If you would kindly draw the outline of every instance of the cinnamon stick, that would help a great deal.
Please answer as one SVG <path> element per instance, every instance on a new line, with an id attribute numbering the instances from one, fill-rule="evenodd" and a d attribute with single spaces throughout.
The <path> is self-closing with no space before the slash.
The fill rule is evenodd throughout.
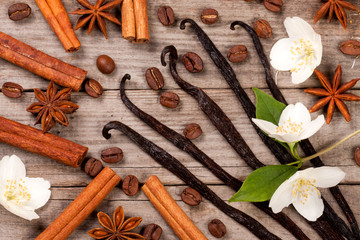
<path id="1" fill-rule="evenodd" d="M 65 139 L 50 133 L 42 133 L 42 131 L 26 125 L 10 120 L 0 116 L 0 142 L 2 142 L 17 147 L 30 152 L 39 154 L 43 156 L 48 157 L 57 161 L 73 167 L 79 167 L 86 156 L 88 148 Z"/>
<path id="2" fill-rule="evenodd" d="M 149 34 L 148 16 L 147 11 L 147 0 L 124 0 L 121 7 L 122 23 L 122 34 L 124 38 L 134 43 L 146 43 L 150 41 Z"/>
<path id="3" fill-rule="evenodd" d="M 61 1 L 62 0 L 35 0 L 40 10 L 53 31 L 57 36 L 67 52 L 72 52 L 76 51 L 80 48 L 81 44 L 76 36 L 67 13 Z"/>
<path id="4" fill-rule="evenodd" d="M 133 41 L 134 41 L 136 36 L 135 27 L 135 22 L 134 5 L 133 0 L 123 0 L 121 7 L 122 27 L 122 34 L 125 39 L 132 42 Z"/>
<path id="5" fill-rule="evenodd" d="M 78 196 L 39 236 L 34 240 L 64 240 L 86 219 L 111 191 L 120 181 L 121 179 L 111 168 L 105 167 L 92 181 Z"/>
<path id="6" fill-rule="evenodd" d="M 191 220 L 182 210 L 168 192 L 158 178 L 158 177 L 153 175 L 149 177 L 149 178 L 143 186 L 142 189 L 147 197 L 165 220 L 173 230 L 176 235 L 182 240 L 198 240 L 207 239 L 199 229 L 195 225 Z"/>

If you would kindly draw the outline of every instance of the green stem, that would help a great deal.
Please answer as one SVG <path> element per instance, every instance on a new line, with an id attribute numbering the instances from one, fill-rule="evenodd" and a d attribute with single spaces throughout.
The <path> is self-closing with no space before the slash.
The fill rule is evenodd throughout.
<path id="1" fill-rule="evenodd" d="M 333 149 L 339 145 L 346 141 L 352 137 L 360 133 L 360 129 L 351 134 L 334 144 L 320 151 L 313 155 L 306 157 L 302 159 L 302 162 L 305 162 L 313 159 Z"/>

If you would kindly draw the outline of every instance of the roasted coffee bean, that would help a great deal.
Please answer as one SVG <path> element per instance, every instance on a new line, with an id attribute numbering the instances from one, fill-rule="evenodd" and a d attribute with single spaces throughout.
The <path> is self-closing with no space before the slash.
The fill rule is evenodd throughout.
<path id="1" fill-rule="evenodd" d="M 355 150 L 354 155 L 354 159 L 357 165 L 360 166 L 360 147 L 357 147 Z"/>
<path id="2" fill-rule="evenodd" d="M 150 224 L 146 226 L 142 234 L 145 239 L 146 240 L 159 240 L 162 234 L 162 228 L 156 224 Z"/>
<path id="3" fill-rule="evenodd" d="M 199 205 L 202 200 L 202 196 L 194 189 L 189 187 L 187 188 L 185 188 L 181 194 L 181 198 L 183 202 L 191 206 L 195 206 Z"/>
<path id="4" fill-rule="evenodd" d="M 116 147 L 111 147 L 113 148 L 106 149 L 101 152 L 101 158 L 104 162 L 109 163 L 116 163 L 122 160 L 123 158 L 123 152 L 120 148 Z"/>
<path id="5" fill-rule="evenodd" d="M 125 194 L 129 196 L 134 196 L 138 191 L 139 186 L 139 182 L 136 176 L 132 175 L 129 175 L 125 177 L 122 184 L 122 188 Z"/>
<path id="6" fill-rule="evenodd" d="M 14 21 L 18 21 L 27 18 L 31 13 L 31 9 L 29 5 L 25 3 L 18 3 L 11 5 L 8 9 L 8 14 L 10 19 Z"/>
<path id="7" fill-rule="evenodd" d="M 354 40 L 347 40 L 349 41 L 342 42 L 340 46 L 340 48 L 341 52 L 348 55 L 352 55 L 355 56 L 360 55 L 360 41 Z"/>
<path id="8" fill-rule="evenodd" d="M 102 72 L 104 74 L 111 74 L 114 70 L 116 66 L 114 60 L 110 57 L 106 55 L 100 55 L 97 59 L 96 64 L 100 72 Z"/>
<path id="9" fill-rule="evenodd" d="M 217 22 L 219 18 L 218 13 L 215 9 L 204 9 L 201 14 L 201 20 L 204 24 L 208 24 L 209 25 L 213 24 Z"/>
<path id="10" fill-rule="evenodd" d="M 168 6 L 160 6 L 157 13 L 159 21 L 165 26 L 169 26 L 174 24 L 175 22 L 175 17 L 174 12 L 172 8 Z"/>
<path id="11" fill-rule="evenodd" d="M 283 1 L 281 0 L 264 0 L 264 4 L 265 8 L 266 8 L 271 11 L 274 12 L 280 12 L 283 4 Z"/>
<path id="12" fill-rule="evenodd" d="M 267 21 L 263 19 L 258 19 L 254 24 L 254 29 L 256 33 L 260 38 L 265 38 L 263 39 L 269 38 L 272 34 L 272 29 L 270 25 Z"/>
<path id="13" fill-rule="evenodd" d="M 183 132 L 184 136 L 190 140 L 193 140 L 197 138 L 202 134 L 202 130 L 200 126 L 199 125 L 195 123 L 191 123 L 184 128 Z"/>
<path id="14" fill-rule="evenodd" d="M 169 108 L 176 108 L 179 104 L 180 100 L 179 96 L 175 93 L 171 92 L 163 92 L 160 97 L 160 101 L 161 105 L 162 105 Z"/>
<path id="15" fill-rule="evenodd" d="M 246 46 L 242 45 L 238 45 L 233 47 L 228 51 L 227 57 L 230 62 L 237 63 L 244 61 L 247 57 L 248 56 L 248 52 Z"/>
<path id="16" fill-rule="evenodd" d="M 88 159 L 85 165 L 84 169 L 85 173 L 92 177 L 94 177 L 98 175 L 101 171 L 103 168 L 103 166 L 100 160 L 93 158 L 89 158 L 91 159 Z"/>
<path id="17" fill-rule="evenodd" d="M 10 82 L 5 82 L 2 87 L 2 91 L 4 95 L 10 98 L 18 98 L 22 96 L 23 90 L 22 86 L 21 86 L 18 84 Z"/>
<path id="18" fill-rule="evenodd" d="M 85 83 L 85 90 L 88 95 L 92 97 L 97 98 L 101 96 L 103 92 L 103 88 L 99 82 L 93 79 L 88 79 Z"/>
<path id="19" fill-rule="evenodd" d="M 148 69 L 147 68 L 145 75 L 146 80 L 151 89 L 156 90 L 158 90 L 164 87 L 164 79 L 159 69 L 155 67 L 153 67 Z"/>
<path id="20" fill-rule="evenodd" d="M 218 219 L 213 219 L 208 225 L 208 229 L 209 231 L 214 237 L 219 238 L 223 237 L 226 233 L 226 227 L 223 223 L 223 222 Z"/>
<path id="21" fill-rule="evenodd" d="M 203 69 L 203 62 L 201 58 L 196 53 L 192 52 L 189 52 L 182 56 L 182 61 L 185 67 L 189 72 L 196 73 L 201 72 Z"/>

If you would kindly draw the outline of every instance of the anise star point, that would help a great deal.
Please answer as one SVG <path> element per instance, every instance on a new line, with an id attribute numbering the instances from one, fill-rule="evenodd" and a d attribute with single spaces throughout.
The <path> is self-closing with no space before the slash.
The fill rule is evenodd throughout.
<path id="1" fill-rule="evenodd" d="M 345 9 L 351 10 L 359 12 L 359 9 L 356 8 L 356 6 L 347 1 L 343 0 L 322 0 L 326 2 L 318 11 L 315 17 L 314 22 L 315 23 L 325 16 L 328 13 L 329 22 L 331 22 L 332 16 L 333 18 L 334 13 L 344 28 L 345 29 L 346 29 L 347 23 L 347 14 L 345 11 Z"/>
<path id="2" fill-rule="evenodd" d="M 34 89 L 35 97 L 38 101 L 30 105 L 26 110 L 34 114 L 37 114 L 37 118 L 35 124 L 41 123 L 44 133 L 49 131 L 57 122 L 62 125 L 67 126 L 69 125 L 68 119 L 65 114 L 70 114 L 76 111 L 79 107 L 78 105 L 70 101 L 70 96 L 72 89 L 68 88 L 61 90 L 58 93 L 53 81 L 52 80 L 47 89 L 46 95 L 39 89 Z"/>
<path id="3" fill-rule="evenodd" d="M 125 217 L 123 209 L 120 205 L 114 212 L 112 220 L 106 213 L 100 212 L 97 214 L 99 222 L 104 228 L 95 228 L 89 231 L 88 235 L 96 239 L 115 240 L 145 240 L 145 238 L 139 234 L 131 232 L 130 231 L 137 227 L 143 219 L 140 217 L 134 217 L 130 218 L 125 221 Z"/>
<path id="4" fill-rule="evenodd" d="M 104 19 L 106 19 L 116 24 L 121 25 L 120 21 L 112 14 L 107 11 L 115 7 L 120 4 L 123 0 L 115 0 L 108 2 L 104 4 L 105 0 L 97 0 L 96 4 L 92 5 L 88 0 L 77 0 L 79 4 L 86 9 L 77 9 L 69 14 L 82 15 L 78 20 L 74 30 L 76 30 L 84 26 L 89 22 L 88 31 L 89 35 L 92 31 L 96 21 L 98 26 L 104 35 L 107 40 L 106 23 Z"/>
<path id="5" fill-rule="evenodd" d="M 328 105 L 326 121 L 327 124 L 330 124 L 336 106 L 342 114 L 347 122 L 351 121 L 351 116 L 348 109 L 346 105 L 343 101 L 360 101 L 360 97 L 356 95 L 345 92 L 352 88 L 360 79 L 354 79 L 340 86 L 342 73 L 342 69 L 340 63 L 335 71 L 335 73 L 332 84 L 330 82 L 324 74 L 317 70 L 314 71 L 321 83 L 324 88 L 308 88 L 304 90 L 307 93 L 321 97 L 322 97 L 319 101 L 308 110 L 312 113 L 319 110 L 324 106 Z"/>

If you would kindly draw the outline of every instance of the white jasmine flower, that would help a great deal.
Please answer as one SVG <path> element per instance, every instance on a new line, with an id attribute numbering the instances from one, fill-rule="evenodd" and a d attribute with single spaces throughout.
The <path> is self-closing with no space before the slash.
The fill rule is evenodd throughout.
<path id="1" fill-rule="evenodd" d="M 299 213 L 305 218 L 310 221 L 316 221 L 316 219 L 322 215 L 324 208 L 323 200 L 321 199 L 321 195 L 317 187 L 323 188 L 327 188 L 335 186 L 344 178 L 345 174 L 342 170 L 336 167 L 325 167 L 314 168 L 310 168 L 303 170 L 297 172 L 287 180 L 280 185 L 271 198 L 269 205 L 274 213 L 279 213 L 283 208 L 292 204 Z"/>
<path id="2" fill-rule="evenodd" d="M 4 206 L 7 210 L 16 215 L 28 220 L 39 218 L 39 217 L 35 212 L 35 210 L 45 205 L 49 199 L 51 194 L 50 187 L 50 183 L 42 178 L 30 178 L 26 177 L 26 171 L 25 166 L 21 160 L 15 155 L 3 157 L 0 163 L 0 204 Z"/>
<path id="3" fill-rule="evenodd" d="M 308 138 L 317 132 L 322 126 L 325 122 L 323 115 L 318 116 L 315 120 L 311 121 L 311 117 L 309 112 L 307 108 L 301 103 L 296 103 L 295 105 L 289 104 L 283 111 L 280 117 L 279 122 L 277 126 L 270 122 L 264 120 L 258 119 L 253 118 L 252 121 L 263 131 L 271 137 L 281 142 L 291 143 L 295 143 L 304 139 Z"/>
<path id="4" fill-rule="evenodd" d="M 288 18 L 285 19 L 284 24 L 289 37 L 281 39 L 275 43 L 270 52 L 271 65 L 277 70 L 282 71 L 291 71 L 292 82 L 295 84 L 301 83 L 307 80 L 313 73 L 316 67 L 320 65 L 322 57 L 322 49 L 321 36 L 315 32 L 311 26 L 304 20 L 298 17 Z"/>

